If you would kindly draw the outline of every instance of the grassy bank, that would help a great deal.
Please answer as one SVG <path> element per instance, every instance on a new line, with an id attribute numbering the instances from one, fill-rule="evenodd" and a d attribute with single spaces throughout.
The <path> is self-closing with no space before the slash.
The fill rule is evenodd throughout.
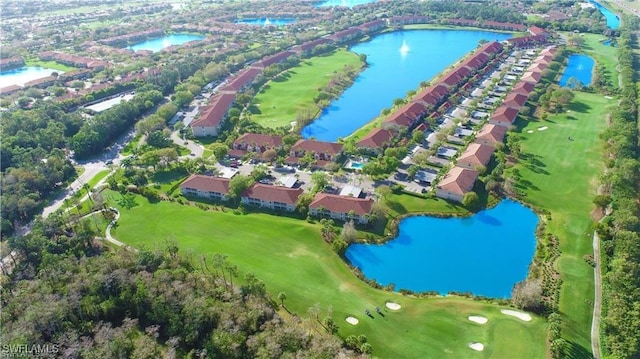
<path id="1" fill-rule="evenodd" d="M 157 248 L 164 247 L 167 239 L 176 240 L 183 251 L 197 258 L 204 254 L 224 253 L 238 267 L 240 274 L 253 272 L 266 283 L 267 289 L 274 299 L 281 290 L 287 294 L 285 304 L 290 311 L 302 317 L 309 317 L 308 309 L 317 303 L 320 309 L 320 320 L 326 316 L 328 308 L 332 308 L 333 317 L 339 328 L 340 335 L 365 334 L 374 348 L 373 355 L 383 358 L 441 358 L 445 356 L 459 358 L 501 358 L 506 357 L 539 358 L 544 356 L 546 321 L 536 317 L 532 322 L 524 322 L 500 313 L 500 306 L 454 297 L 420 299 L 375 289 L 356 278 L 345 264 L 321 238 L 319 225 L 296 219 L 258 213 L 237 215 L 229 211 L 207 211 L 175 203 L 161 202 L 152 204 L 142 197 L 136 197 L 137 206 L 130 209 L 120 208 L 122 218 L 112 233 L 118 239 L 135 247 Z M 490 319 L 486 325 L 474 324 L 467 319 L 467 315 L 481 315 Z M 485 344 L 485 352 L 476 352 L 467 347 L 472 341 Z M 391 311 L 384 306 L 388 300 L 402 305 L 400 311 Z M 344 321 L 347 316 L 357 317 L 361 322 L 354 327 Z M 375 306 L 381 307 L 384 316 L 375 313 Z M 365 316 L 364 309 L 369 309 L 375 318 Z M 112 192 L 114 205 L 120 194 Z M 147 220 L 154 217 L 161 220 Z"/>
<path id="2" fill-rule="evenodd" d="M 331 80 L 332 76 L 346 65 L 360 67 L 362 64 L 359 56 L 346 50 L 339 50 L 326 55 L 302 60 L 300 65 L 289 70 L 278 79 L 268 82 L 254 98 L 256 105 L 252 110 L 252 120 L 263 126 L 272 128 L 281 127 L 289 127 L 291 122 L 295 121 L 298 113 L 309 110 L 316 114 L 319 110 L 314 101 L 319 89 L 323 88 Z"/>
<path id="3" fill-rule="evenodd" d="M 572 345 L 573 357 L 582 358 L 590 357 L 590 329 L 594 288 L 593 279 L 593 268 L 586 263 L 582 256 L 592 253 L 592 222 L 590 214 L 594 207 L 592 201 L 596 194 L 598 179 L 603 169 L 601 154 L 602 144 L 599 135 L 606 126 L 607 108 L 615 106 L 615 100 L 608 100 L 601 95 L 577 92 L 574 101 L 567 112 L 550 115 L 548 121 L 528 122 L 521 128 L 522 140 L 522 159 L 518 165 L 522 180 L 519 185 L 527 194 L 525 201 L 550 211 L 552 220 L 548 222 L 548 229 L 559 238 L 562 255 L 556 264 L 563 280 L 560 299 L 560 310 L 565 320 L 563 335 Z"/>
<path id="4" fill-rule="evenodd" d="M 25 61 L 25 65 L 28 66 L 38 66 L 48 68 L 65 72 L 69 72 L 75 70 L 76 70 L 76 68 L 62 64 L 59 63 L 54 61 L 47 61 L 32 59 L 30 59 Z"/>

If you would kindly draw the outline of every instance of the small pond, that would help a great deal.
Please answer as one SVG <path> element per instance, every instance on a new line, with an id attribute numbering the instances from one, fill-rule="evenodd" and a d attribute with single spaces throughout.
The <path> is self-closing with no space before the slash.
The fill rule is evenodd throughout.
<path id="1" fill-rule="evenodd" d="M 569 79 L 573 78 L 580 82 L 584 86 L 589 86 L 592 82 L 592 75 L 595 62 L 594 59 L 586 55 L 580 54 L 574 54 L 569 56 L 567 65 L 559 82 L 559 86 L 575 87 L 575 84 Z"/>
<path id="2" fill-rule="evenodd" d="M 236 23 L 240 23 L 244 24 L 262 26 L 279 26 L 286 25 L 292 23 L 296 21 L 296 19 L 290 18 L 252 18 L 254 19 L 249 19 L 237 20 Z"/>
<path id="3" fill-rule="evenodd" d="M 197 40 L 201 40 L 205 38 L 204 36 L 195 34 L 184 34 L 173 34 L 165 36 L 160 38 L 150 39 L 127 47 L 127 48 L 135 51 L 142 50 L 149 50 L 155 52 L 157 52 L 165 48 L 176 45 L 181 45 L 188 42 Z"/>
<path id="4" fill-rule="evenodd" d="M 0 74 L 0 87 L 4 87 L 12 85 L 24 85 L 24 83 L 49 76 L 55 72 L 59 74 L 65 73 L 62 71 L 43 67 L 35 66 L 26 66 L 24 67 L 16 68 L 11 70 L 1 71 Z"/>
<path id="5" fill-rule="evenodd" d="M 346 252 L 347 259 L 362 271 L 367 278 L 374 279 L 384 286 L 394 282 L 396 290 L 407 289 L 417 292 L 434 291 L 445 294 L 451 291 L 462 292 L 470 292 L 476 295 L 504 298 L 509 298 L 514 284 L 525 279 L 535 251 L 536 244 L 535 231 L 538 221 L 537 215 L 530 209 L 515 201 L 504 200 L 495 207 L 465 218 L 439 218 L 424 216 L 412 216 L 400 221 L 398 237 L 382 245 L 360 244 L 350 245 Z"/>

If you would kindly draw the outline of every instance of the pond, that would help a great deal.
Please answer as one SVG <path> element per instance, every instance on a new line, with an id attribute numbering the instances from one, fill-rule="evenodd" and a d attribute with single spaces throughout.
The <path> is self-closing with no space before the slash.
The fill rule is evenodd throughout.
<path id="1" fill-rule="evenodd" d="M 607 26 L 612 29 L 618 29 L 620 25 L 620 18 L 614 13 L 607 8 L 603 6 L 599 3 L 598 2 L 593 0 L 588 1 L 595 5 L 598 10 L 605 16 Z"/>
<path id="2" fill-rule="evenodd" d="M 574 54 L 569 56 L 567 65 L 559 82 L 559 86 L 566 86 L 572 88 L 576 86 L 571 79 L 572 78 L 580 82 L 581 86 L 589 86 L 592 82 L 592 75 L 595 62 L 594 59 L 586 55 L 580 54 Z"/>
<path id="3" fill-rule="evenodd" d="M 383 285 L 395 284 L 395 290 L 408 289 L 416 292 L 433 291 L 445 294 L 451 291 L 472 293 L 478 295 L 500 298 L 509 298 L 514 284 L 525 279 L 535 251 L 536 244 L 535 231 L 538 221 L 537 215 L 530 209 L 515 201 L 504 200 L 495 207 L 465 218 L 439 218 L 424 216 L 412 216 L 400 221 L 398 237 L 382 245 L 360 244 L 350 245 L 346 252 L 347 259 L 362 271 L 367 278 L 374 279 Z"/>
<path id="4" fill-rule="evenodd" d="M 290 18 L 256 18 L 254 19 L 249 19 L 237 20 L 236 23 L 240 23 L 244 24 L 262 26 L 279 26 L 286 25 L 292 23 L 296 21 L 296 19 Z"/>
<path id="5" fill-rule="evenodd" d="M 4 87 L 12 85 L 23 85 L 28 82 L 34 80 L 42 78 L 49 76 L 54 72 L 61 74 L 65 72 L 58 70 L 42 67 L 36 66 L 27 66 L 4 71 L 0 71 L 0 87 Z"/>
<path id="6" fill-rule="evenodd" d="M 176 45 L 181 45 L 188 42 L 197 40 L 201 40 L 205 38 L 203 35 L 180 33 L 178 34 L 173 34 L 165 36 L 160 38 L 150 39 L 127 47 L 127 48 L 135 51 L 142 50 L 149 50 L 155 52 L 157 52 L 165 48 Z"/>
<path id="7" fill-rule="evenodd" d="M 395 98 L 404 98 L 408 90 L 416 90 L 421 82 L 430 80 L 477 46 L 480 40 L 503 40 L 511 37 L 511 34 L 484 31 L 466 30 L 409 30 L 381 34 L 366 42 L 355 45 L 350 50 L 356 53 L 366 55 L 368 66 L 356 79 L 354 84 L 322 111 L 321 116 L 301 131 L 304 138 L 314 137 L 322 141 L 335 141 L 341 137 L 346 137 L 380 114 L 384 108 L 391 108 Z M 455 44 L 455 46 L 446 46 L 446 44 Z"/>

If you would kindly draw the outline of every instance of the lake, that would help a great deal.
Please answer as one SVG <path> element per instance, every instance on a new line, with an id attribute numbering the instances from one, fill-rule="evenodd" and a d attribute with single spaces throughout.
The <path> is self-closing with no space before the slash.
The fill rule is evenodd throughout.
<path id="1" fill-rule="evenodd" d="M 465 218 L 439 218 L 423 216 L 412 216 L 400 221 L 398 237 L 382 245 L 362 244 L 352 244 L 347 248 L 346 257 L 351 264 L 359 268 L 367 278 L 374 279 L 384 286 L 394 282 L 396 290 L 407 289 L 417 292 L 434 291 L 445 294 L 451 291 L 472 293 L 478 295 L 500 298 L 509 298 L 514 284 L 525 279 L 536 248 L 535 229 L 539 219 L 533 211 L 517 202 L 505 199 L 495 207 Z"/>
<path id="2" fill-rule="evenodd" d="M 24 85 L 24 83 L 41 78 L 49 76 L 54 72 L 61 74 L 65 72 L 58 70 L 43 67 L 35 66 L 27 66 L 4 71 L 0 71 L 0 87 L 4 87 L 12 85 Z"/>
<path id="3" fill-rule="evenodd" d="M 589 86 L 592 82 L 592 75 L 595 62 L 594 59 L 586 55 L 580 54 L 573 54 L 569 56 L 567 65 L 559 82 L 559 86 L 565 86 L 574 87 L 568 83 L 569 79 L 573 77 L 579 81 L 584 86 Z"/>
<path id="4" fill-rule="evenodd" d="M 286 25 L 292 23 L 296 21 L 296 19 L 288 18 L 257 18 L 255 19 L 245 19 L 236 21 L 236 23 L 249 24 L 247 25 L 269 26 L 279 26 Z"/>
<path id="5" fill-rule="evenodd" d="M 392 107 L 394 98 L 404 98 L 408 90 L 416 90 L 421 82 L 430 80 L 477 46 L 480 40 L 503 40 L 513 36 L 509 34 L 485 31 L 465 30 L 411 30 L 387 33 L 376 36 L 370 41 L 353 46 L 350 51 L 367 56 L 368 67 L 357 77 L 354 84 L 322 111 L 320 117 L 302 130 L 302 136 L 306 138 L 314 137 L 323 141 L 335 141 L 341 137 L 346 137 L 380 114 L 383 109 Z M 449 47 L 445 44 L 456 44 Z"/>
<path id="6" fill-rule="evenodd" d="M 205 38 L 204 36 L 195 34 L 172 34 L 160 38 L 150 39 L 127 47 L 127 48 L 135 51 L 142 50 L 149 50 L 155 52 L 157 52 L 165 48 L 176 45 L 181 45 L 188 42 L 197 40 L 201 40 Z"/>
<path id="7" fill-rule="evenodd" d="M 590 3 L 594 4 L 599 11 L 605 16 L 606 20 L 607 26 L 612 29 L 618 29 L 620 25 L 620 18 L 614 13 L 607 8 L 603 6 L 599 3 L 598 2 L 593 0 L 589 0 Z"/>

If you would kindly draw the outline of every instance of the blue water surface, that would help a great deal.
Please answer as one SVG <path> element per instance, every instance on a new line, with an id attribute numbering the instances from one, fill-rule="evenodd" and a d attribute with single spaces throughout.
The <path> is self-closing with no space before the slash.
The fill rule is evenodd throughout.
<path id="1" fill-rule="evenodd" d="M 286 25 L 292 23 L 296 21 L 296 19 L 290 18 L 256 18 L 254 19 L 249 19 L 237 20 L 236 23 L 241 23 L 250 25 L 267 26 L 279 26 Z"/>
<path id="2" fill-rule="evenodd" d="M 464 292 L 471 292 L 476 295 L 504 298 L 510 297 L 513 285 L 526 278 L 528 269 L 534 255 L 536 244 L 535 231 L 538 221 L 536 214 L 528 208 L 512 200 L 504 200 L 495 207 L 466 218 L 438 218 L 423 216 L 408 217 L 400 222 L 398 237 L 382 245 L 360 244 L 351 244 L 346 251 L 346 258 L 364 273 L 367 278 L 374 279 L 383 285 L 394 283 L 396 290 L 407 289 L 418 292 L 433 291 L 445 294 L 451 291 Z"/>
<path id="3" fill-rule="evenodd" d="M 0 87 L 4 87 L 12 85 L 24 85 L 24 83 L 37 79 L 42 78 L 49 76 L 54 72 L 61 74 L 65 72 L 58 70 L 43 67 L 35 66 L 27 66 L 8 70 L 4 70 L 0 72 Z"/>
<path id="4" fill-rule="evenodd" d="M 583 86 L 591 86 L 593 69 L 595 63 L 594 59 L 586 55 L 578 54 L 569 55 L 567 66 L 559 82 L 560 86 L 568 86 L 567 83 L 572 76 L 582 83 Z"/>
<path id="5" fill-rule="evenodd" d="M 366 54 L 368 66 L 356 79 L 355 83 L 327 107 L 323 111 L 320 117 L 302 130 L 302 136 L 306 138 L 314 137 L 323 141 L 335 141 L 339 138 L 347 136 L 380 114 L 382 109 L 392 107 L 394 98 L 405 98 L 407 91 L 417 89 L 421 81 L 428 81 L 454 63 L 467 53 L 477 47 L 480 40 L 500 40 L 511 38 L 512 34 L 470 30 L 409 30 L 382 34 L 375 37 L 370 41 L 353 46 L 350 50 L 360 54 Z"/>
<path id="6" fill-rule="evenodd" d="M 601 5 L 601 4 L 594 0 L 589 0 L 589 2 L 593 3 L 600 12 L 605 16 L 607 25 L 610 28 L 614 30 L 619 28 L 620 24 L 620 18 L 614 13 L 607 8 Z"/>
<path id="7" fill-rule="evenodd" d="M 195 34 L 173 34 L 158 38 L 152 39 L 129 46 L 127 48 L 135 51 L 142 50 L 149 50 L 155 52 L 157 52 L 165 48 L 176 45 L 181 45 L 188 42 L 196 40 L 201 40 L 205 38 L 204 36 Z"/>

